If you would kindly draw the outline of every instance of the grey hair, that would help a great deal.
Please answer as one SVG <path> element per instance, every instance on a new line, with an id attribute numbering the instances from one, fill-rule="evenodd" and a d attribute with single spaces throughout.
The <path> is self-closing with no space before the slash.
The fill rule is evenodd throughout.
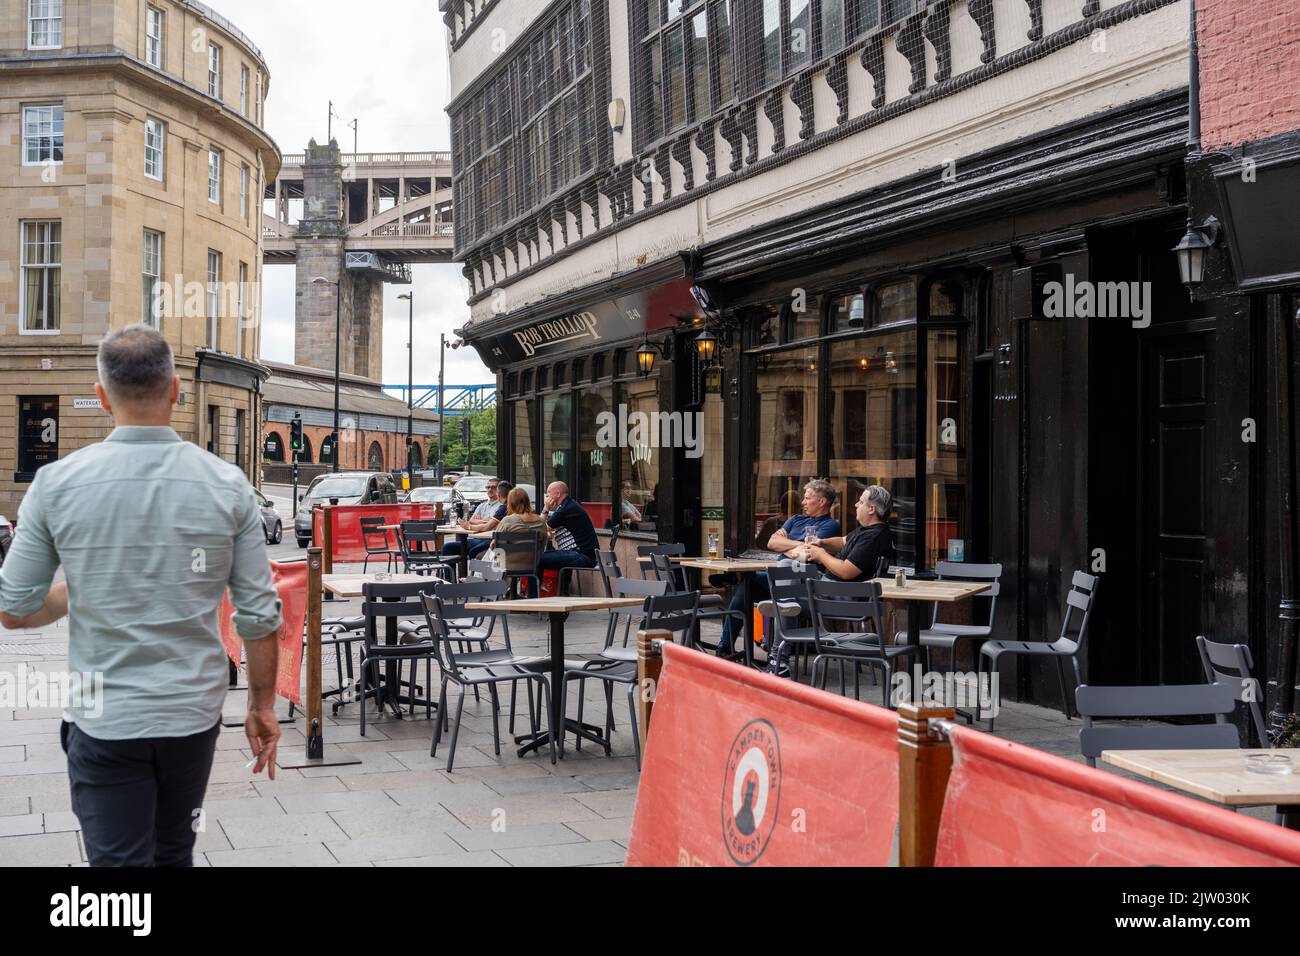
<path id="1" fill-rule="evenodd" d="M 834 504 L 837 497 L 837 493 L 833 485 L 829 482 L 823 479 L 813 479 L 804 486 L 805 491 L 811 490 L 814 494 L 824 498 L 827 502 L 828 506 Z"/>
<path id="2" fill-rule="evenodd" d="M 167 341 L 159 331 L 142 324 L 135 324 L 110 332 L 100 343 L 97 356 L 97 365 L 100 383 L 112 398 L 128 401 L 157 400 L 167 395 L 176 373 L 173 353 Z"/>
<path id="3" fill-rule="evenodd" d="M 874 506 L 878 518 L 883 521 L 887 521 L 891 512 L 892 502 L 892 497 L 889 491 L 881 485 L 871 485 L 866 489 L 867 503 Z"/>

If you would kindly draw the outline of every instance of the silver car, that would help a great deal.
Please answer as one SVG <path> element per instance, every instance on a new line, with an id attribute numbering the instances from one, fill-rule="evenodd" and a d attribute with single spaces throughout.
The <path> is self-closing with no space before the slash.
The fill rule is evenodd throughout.
<path id="1" fill-rule="evenodd" d="M 274 505 L 261 491 L 254 489 L 266 537 L 267 544 L 278 544 L 282 541 L 283 525 L 281 517 Z"/>
<path id="2" fill-rule="evenodd" d="M 392 476 L 385 472 L 341 472 L 322 475 L 313 480 L 306 492 L 301 494 L 295 518 L 295 537 L 300 548 L 306 548 L 310 542 L 312 534 L 312 508 L 317 504 L 325 504 L 336 498 L 338 504 L 394 504 L 398 502 L 398 494 Z"/>
<path id="3" fill-rule="evenodd" d="M 426 485 L 412 489 L 405 499 L 408 503 L 435 503 L 439 501 L 448 506 L 452 501 L 454 491 L 451 487 Z"/>

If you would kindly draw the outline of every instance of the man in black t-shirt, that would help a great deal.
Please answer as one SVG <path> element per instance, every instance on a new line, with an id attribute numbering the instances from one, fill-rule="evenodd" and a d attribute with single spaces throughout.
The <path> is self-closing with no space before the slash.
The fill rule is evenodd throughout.
<path id="1" fill-rule="evenodd" d="M 892 501 L 889 491 L 882 486 L 872 485 L 865 489 L 856 505 L 857 527 L 847 536 L 819 539 L 787 552 L 788 557 L 818 564 L 826 577 L 843 581 L 864 581 L 875 577 L 882 558 L 887 568 L 894 555 L 892 537 L 888 522 Z M 780 642 L 773 649 L 769 663 L 769 671 L 779 676 L 789 676 L 789 670 L 784 662 L 785 642 Z"/>

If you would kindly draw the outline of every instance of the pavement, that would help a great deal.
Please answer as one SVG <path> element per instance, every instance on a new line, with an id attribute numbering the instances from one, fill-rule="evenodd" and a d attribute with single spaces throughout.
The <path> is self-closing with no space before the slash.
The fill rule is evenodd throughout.
<path id="1" fill-rule="evenodd" d="M 360 736 L 355 703 L 333 718 L 325 707 L 325 739 L 362 759 L 360 765 L 279 771 L 274 782 L 245 768 L 252 756 L 241 727 L 222 729 L 196 844 L 196 866 L 618 866 L 624 861 L 639 782 L 624 708 L 616 707 L 612 755 L 587 743 L 580 753 L 571 748 L 555 767 L 543 755 L 517 757 L 506 727 L 507 695 L 503 695 L 501 755 L 494 753 L 490 704 L 485 694 L 479 703 L 468 697 L 453 773 L 445 770 L 447 734 L 435 760 L 429 753 L 433 726 L 421 709 L 404 719 L 368 714 L 366 735 Z M 85 866 L 85 854 L 78 823 L 70 808 L 65 759 L 59 744 L 60 713 L 56 708 L 20 706 L 0 710 L 0 866 Z M 996 720 L 997 735 L 1078 761 L 1078 721 L 1037 706 L 1007 702 Z M 0 675 L 59 671 L 66 668 L 67 622 L 40 630 L 0 632 Z M 602 612 L 572 615 L 565 633 L 574 652 L 602 647 L 605 617 Z M 511 620 L 511 637 L 517 651 L 544 653 L 547 641 L 543 619 L 521 614 Z M 283 728 L 282 750 L 305 748 L 302 716 Z M 603 691 L 592 681 L 587 697 L 587 718 L 603 713 Z M 357 612 L 357 601 L 326 603 L 325 616 Z M 242 716 L 245 691 L 231 691 L 226 713 Z M 326 687 L 336 686 L 334 657 L 327 649 L 323 667 Z M 864 682 L 863 699 L 879 703 L 879 688 Z M 291 541 L 271 550 L 302 554 Z M 1261 808 L 1249 813 L 1270 820 L 1272 810 Z"/>

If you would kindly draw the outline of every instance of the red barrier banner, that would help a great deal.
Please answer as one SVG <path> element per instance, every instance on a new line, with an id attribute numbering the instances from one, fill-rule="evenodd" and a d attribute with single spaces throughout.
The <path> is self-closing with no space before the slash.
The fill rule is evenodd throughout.
<path id="1" fill-rule="evenodd" d="M 888 865 L 899 811 L 897 715 L 887 710 L 784 680 L 692 650 L 668 644 L 657 687 L 627 859 L 627 865 L 806 866 L 881 866 Z"/>
<path id="2" fill-rule="evenodd" d="M 1300 833 L 989 735 L 961 727 L 952 728 L 953 765 L 948 784 L 938 838 L 935 866 L 1271 866 L 1300 864 Z"/>
<path id="3" fill-rule="evenodd" d="M 302 707 L 301 680 L 303 657 L 303 637 L 307 598 L 307 564 L 303 561 L 283 563 L 272 561 L 270 565 L 274 584 L 279 594 L 282 606 L 282 625 L 277 637 L 279 648 L 276 689 L 278 695 Z M 221 639 L 231 660 L 238 665 L 242 657 L 242 641 L 237 634 L 232 618 L 234 611 L 227 594 L 223 596 L 219 619 Z"/>
<path id="4" fill-rule="evenodd" d="M 320 514 L 330 514 L 333 520 L 332 537 L 332 561 L 336 563 L 352 563 L 365 561 L 366 554 L 359 523 L 361 517 L 383 517 L 385 525 L 397 525 L 406 520 L 433 520 L 435 516 L 435 505 L 431 503 L 409 503 L 405 504 L 341 505 L 321 510 Z M 313 520 L 313 543 L 317 546 L 323 546 L 323 529 L 319 520 Z M 389 546 L 395 550 L 398 546 L 396 532 L 388 531 Z"/>

